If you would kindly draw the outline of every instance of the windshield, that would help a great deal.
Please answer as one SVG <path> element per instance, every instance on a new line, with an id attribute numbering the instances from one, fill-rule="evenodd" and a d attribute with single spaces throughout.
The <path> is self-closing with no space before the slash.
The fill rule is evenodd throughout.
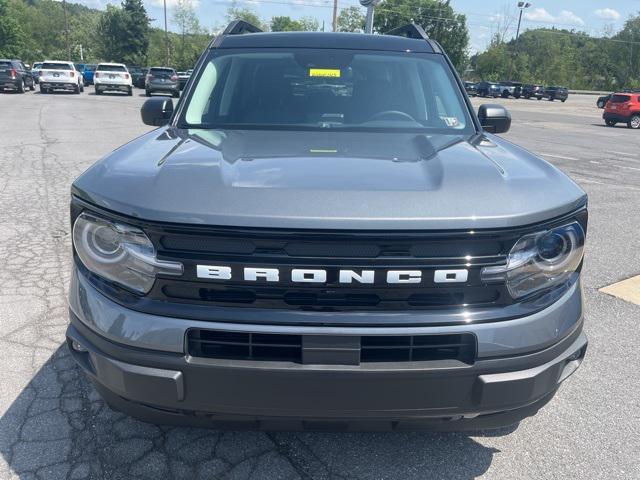
<path id="1" fill-rule="evenodd" d="M 199 73 L 194 90 L 187 102 L 182 122 L 187 128 L 252 128 L 309 129 L 330 128 L 364 130 L 398 129 L 402 130 L 435 131 L 452 134 L 471 133 L 475 131 L 466 105 L 450 69 L 442 56 L 433 54 L 397 53 L 362 51 L 297 49 L 293 52 L 289 51 L 260 49 L 251 51 L 213 52 L 208 62 Z"/>
<path id="2" fill-rule="evenodd" d="M 99 71 L 118 72 L 127 72 L 127 70 L 124 66 L 120 65 L 98 65 L 97 69 L 95 70 Z"/>
<path id="3" fill-rule="evenodd" d="M 96 65 L 86 65 L 84 69 L 84 71 L 95 71 L 96 67 Z"/>

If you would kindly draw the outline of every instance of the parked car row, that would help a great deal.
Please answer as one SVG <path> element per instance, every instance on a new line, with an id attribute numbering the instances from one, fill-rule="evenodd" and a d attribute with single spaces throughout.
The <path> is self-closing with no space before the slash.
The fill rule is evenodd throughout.
<path id="1" fill-rule="evenodd" d="M 486 81 L 476 82 L 465 82 L 465 88 L 468 95 L 473 96 L 500 98 L 507 98 L 512 97 L 517 99 L 522 98 L 528 99 L 535 98 L 539 100 L 545 98 L 551 101 L 558 100 L 565 102 L 568 98 L 569 93 L 566 87 L 555 86 L 547 87 L 537 84 L 525 84 L 518 82 L 508 81 L 498 82 Z"/>
<path id="2" fill-rule="evenodd" d="M 150 67 L 128 66 L 121 63 L 77 64 L 67 61 L 53 61 L 35 62 L 31 68 L 20 60 L 14 59 L 0 59 L 0 90 L 12 90 L 21 93 L 28 89 L 35 90 L 35 86 L 39 85 L 41 93 L 46 94 L 58 90 L 69 91 L 78 94 L 84 91 L 85 85 L 94 85 L 95 94 L 100 95 L 109 91 L 123 92 L 131 96 L 133 92 L 133 87 L 144 88 L 147 96 L 159 93 L 169 94 L 177 98 L 188 81 L 193 71 L 177 72 L 172 68 L 166 67 Z"/>

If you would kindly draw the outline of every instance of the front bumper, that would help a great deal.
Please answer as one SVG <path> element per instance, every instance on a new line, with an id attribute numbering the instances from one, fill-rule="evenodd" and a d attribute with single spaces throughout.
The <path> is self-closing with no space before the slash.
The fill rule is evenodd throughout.
<path id="1" fill-rule="evenodd" d="M 420 366 L 419 362 L 399 367 L 387 365 L 355 366 L 300 365 L 283 362 L 257 362 L 199 359 L 178 355 L 137 350 L 112 343 L 93 333 L 72 315 L 72 323 L 67 332 L 68 344 L 75 359 L 92 380 L 110 406 L 143 420 L 158 423 L 202 426 L 286 430 L 326 428 L 337 430 L 374 430 L 417 429 L 458 430 L 503 427 L 532 415 L 554 395 L 561 382 L 577 369 L 586 352 L 587 340 L 585 334 L 578 330 L 557 345 L 531 355 L 480 361 L 462 368 L 432 368 Z"/>
<path id="2" fill-rule="evenodd" d="M 587 340 L 582 330 L 582 300 L 579 283 L 551 307 L 528 317 L 475 325 L 388 328 L 285 326 L 235 324 L 222 317 L 218 323 L 154 316 L 127 309 L 106 298 L 74 269 L 70 290 L 70 325 L 67 335 L 72 354 L 111 406 L 144 420 L 161 423 L 272 429 L 312 429 L 319 428 L 364 430 L 418 428 L 457 430 L 501 427 L 532 415 L 553 396 L 560 383 L 578 367 L 586 351 Z M 285 362 L 207 359 L 190 357 L 185 349 L 185 332 L 196 327 L 241 331 L 297 331 L 302 334 L 356 335 L 361 334 L 472 332 L 478 340 L 477 359 L 472 365 L 438 365 L 428 362 L 373 363 L 356 365 L 314 365 Z"/>

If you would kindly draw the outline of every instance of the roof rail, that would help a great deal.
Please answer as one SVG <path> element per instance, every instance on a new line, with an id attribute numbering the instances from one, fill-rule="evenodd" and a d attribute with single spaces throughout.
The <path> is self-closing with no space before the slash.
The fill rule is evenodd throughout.
<path id="1" fill-rule="evenodd" d="M 225 29 L 222 33 L 222 35 L 235 35 L 251 33 L 255 33 L 262 32 L 262 30 L 254 25 L 250 23 L 243 20 L 235 20 L 230 23 Z"/>
<path id="2" fill-rule="evenodd" d="M 410 23 L 391 30 L 385 33 L 385 35 L 398 36 L 414 39 L 420 39 L 428 41 L 429 37 L 421 26 L 414 23 Z"/>

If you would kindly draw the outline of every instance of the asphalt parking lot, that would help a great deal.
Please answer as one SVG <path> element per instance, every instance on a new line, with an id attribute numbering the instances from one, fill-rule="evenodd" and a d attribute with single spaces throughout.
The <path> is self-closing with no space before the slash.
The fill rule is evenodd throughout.
<path id="1" fill-rule="evenodd" d="M 496 100 L 509 108 L 513 116 L 512 130 L 504 136 L 560 167 L 587 191 L 590 197 L 590 220 L 584 279 L 590 347 L 582 367 L 539 414 L 514 427 L 483 434 L 397 433 L 290 433 L 233 432 L 152 426 L 138 422 L 108 409 L 74 365 L 63 344 L 67 318 L 66 292 L 71 259 L 68 214 L 69 187 L 74 178 L 101 156 L 150 128 L 140 122 L 139 108 L 146 98 L 136 89 L 133 98 L 116 95 L 94 96 L 90 87 L 81 95 L 0 94 L 0 352 L 0 479 L 218 479 L 432 479 L 450 478 L 529 479 L 640 479 L 640 307 L 599 292 L 602 287 L 640 273 L 640 132 L 621 127 L 606 128 L 592 96 L 571 96 L 566 103 L 529 100 Z"/>

